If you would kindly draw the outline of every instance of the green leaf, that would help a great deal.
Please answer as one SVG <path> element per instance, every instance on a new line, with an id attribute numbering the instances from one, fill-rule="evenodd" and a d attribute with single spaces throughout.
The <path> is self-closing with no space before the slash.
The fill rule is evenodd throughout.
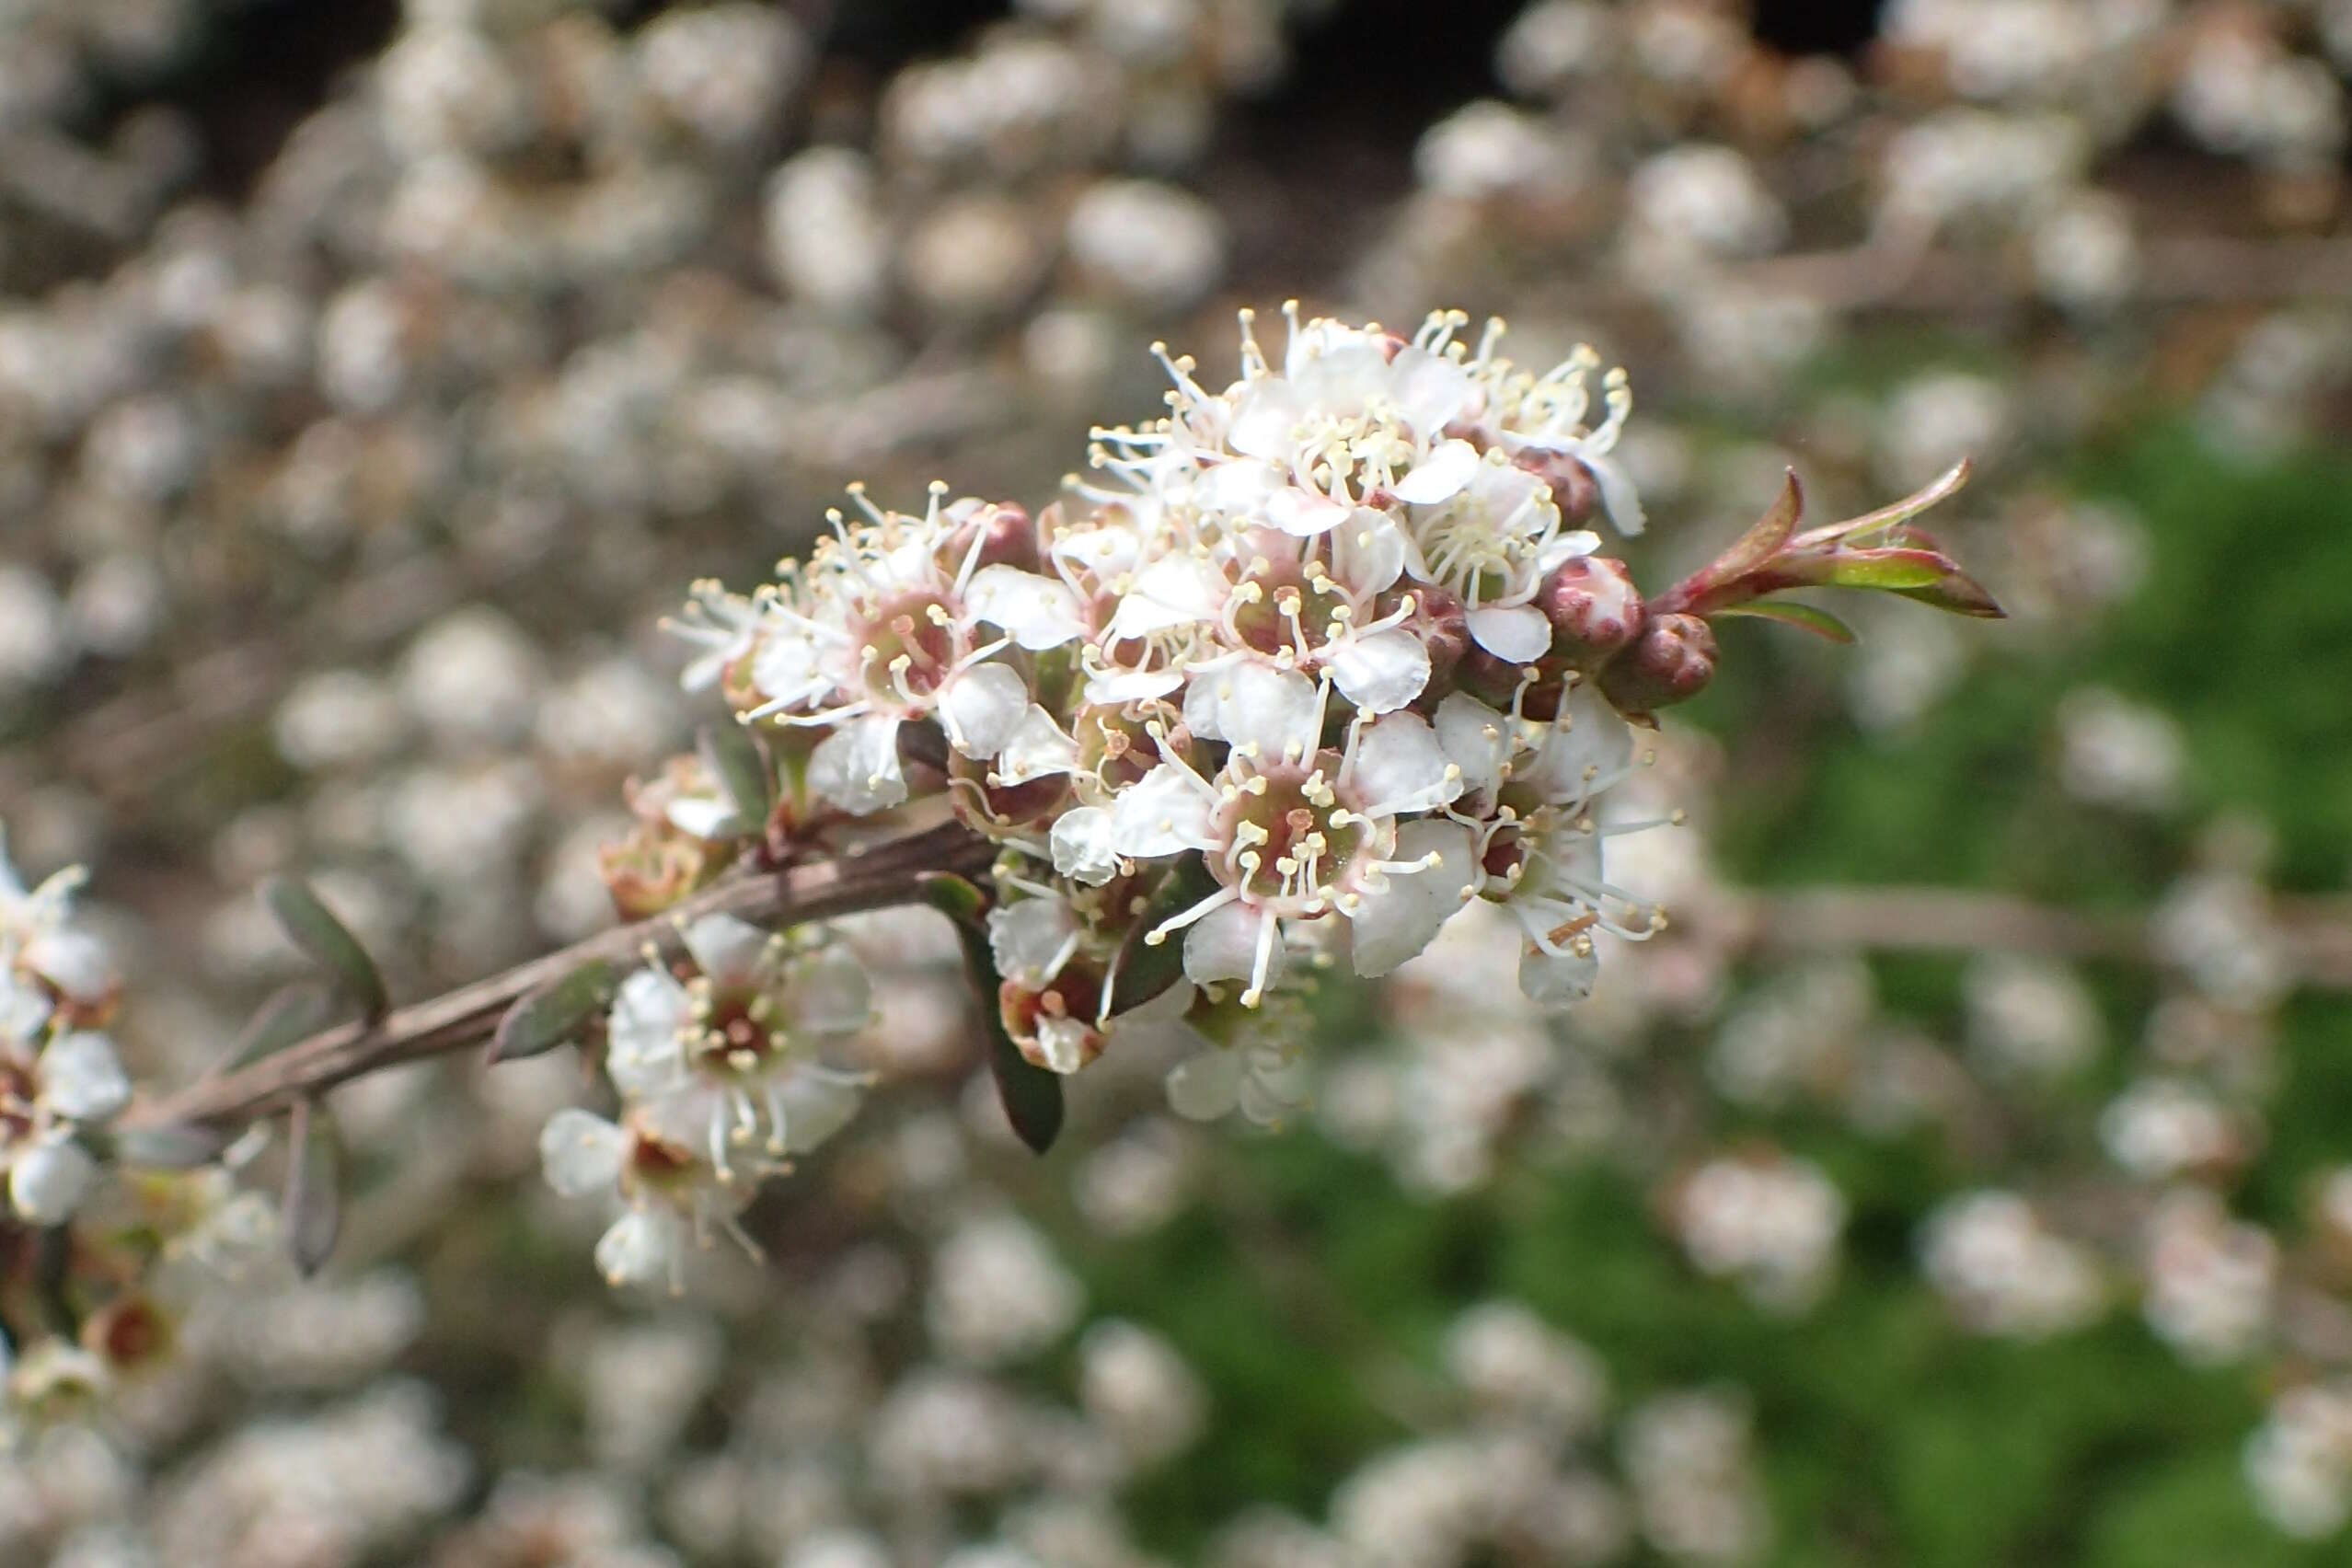
<path id="1" fill-rule="evenodd" d="M 243 1066 L 284 1050 L 326 1026 L 332 1014 L 329 989 L 317 981 L 303 981 L 282 987 L 264 1001 L 243 1030 L 225 1058 L 224 1070 Z"/>
<path id="2" fill-rule="evenodd" d="M 1151 944 L 1146 938 L 1168 919 L 1190 908 L 1216 891 L 1216 884 L 1201 853 L 1188 852 L 1166 871 L 1125 938 L 1110 971 L 1113 1016 L 1126 1012 L 1163 994 L 1183 975 L 1182 943 L 1179 939 Z"/>
<path id="3" fill-rule="evenodd" d="M 1850 645 L 1858 640 L 1856 634 L 1847 623 L 1829 612 L 1809 605 L 1782 601 L 1757 601 L 1715 611 L 1718 616 L 1745 617 L 1769 619 L 1807 630 L 1834 642 Z"/>
<path id="4" fill-rule="evenodd" d="M 997 969 L 986 923 L 987 897 L 974 882 L 951 873 L 926 872 L 917 878 L 926 902 L 948 916 L 956 927 L 969 973 L 974 985 L 988 1042 L 988 1065 L 1009 1122 L 1019 1137 L 1035 1153 L 1044 1154 L 1057 1139 L 1066 1113 L 1060 1076 L 1028 1061 L 1008 1032 L 999 1001 L 1003 982 Z"/>
<path id="5" fill-rule="evenodd" d="M 750 729 L 738 723 L 703 727 L 697 741 L 699 757 L 732 807 L 736 817 L 732 830 L 740 836 L 764 832 L 775 804 L 776 775 L 759 741 Z"/>
<path id="6" fill-rule="evenodd" d="M 281 876 L 270 879 L 262 885 L 262 899 L 294 942 L 320 965 L 359 1007 L 367 1022 L 375 1022 L 388 1010 L 390 1001 L 379 971 L 362 945 L 306 883 L 296 878 Z"/>
<path id="7" fill-rule="evenodd" d="M 340 1226 L 340 1171 L 342 1154 L 340 1136 L 329 1112 L 314 1098 L 295 1101 L 289 1116 L 290 1158 L 282 1197 L 282 1218 L 290 1254 L 298 1272 L 306 1276 L 317 1272 L 331 1251 Z"/>
<path id="8" fill-rule="evenodd" d="M 619 982 L 615 965 L 607 961 L 597 958 L 525 995 L 506 1011 L 498 1027 L 488 1056 L 492 1064 L 525 1059 L 579 1040 L 594 1019 L 610 1005 Z"/>
<path id="9" fill-rule="evenodd" d="M 1931 586 L 1912 590 L 1897 590 L 1905 596 L 1949 612 L 1989 619 L 2006 618 L 2005 612 L 1985 589 L 1964 572 L 1954 571 Z"/>
<path id="10" fill-rule="evenodd" d="M 1903 592 L 1931 587 L 1956 570 L 1948 560 L 1927 552 L 1900 549 L 1841 552 L 1828 559 L 1827 566 L 1817 580 L 1829 586 Z"/>

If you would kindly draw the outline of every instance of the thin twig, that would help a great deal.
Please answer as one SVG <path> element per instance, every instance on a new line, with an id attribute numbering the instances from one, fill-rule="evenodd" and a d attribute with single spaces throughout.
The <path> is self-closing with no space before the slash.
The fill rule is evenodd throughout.
<path id="1" fill-rule="evenodd" d="M 129 1112 L 125 1126 L 183 1124 L 240 1125 L 288 1108 L 294 1101 L 379 1069 L 454 1051 L 490 1038 L 505 1012 L 520 998 L 594 961 L 630 963 L 649 946 L 674 952 L 681 925 L 707 914 L 726 914 L 760 925 L 815 919 L 914 901 L 917 872 L 936 869 L 978 876 L 994 859 L 994 847 L 957 824 L 948 822 L 829 859 L 763 872 L 728 876 L 657 917 L 621 927 L 426 1001 L 394 1010 L 374 1027 L 355 1021 L 328 1029 L 246 1067 L 199 1081 Z"/>

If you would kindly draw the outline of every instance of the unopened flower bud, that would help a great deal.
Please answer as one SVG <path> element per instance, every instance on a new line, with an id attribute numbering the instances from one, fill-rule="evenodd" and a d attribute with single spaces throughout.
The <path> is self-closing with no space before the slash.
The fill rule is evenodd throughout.
<path id="1" fill-rule="evenodd" d="M 988 502 L 974 506 L 948 536 L 943 553 L 948 570 L 959 571 L 978 539 L 979 555 L 977 566 L 1008 565 L 1028 572 L 1039 570 L 1038 525 L 1025 508 L 1014 502 Z"/>
<path id="2" fill-rule="evenodd" d="M 1713 678 L 1718 647 L 1709 624 L 1701 617 L 1675 614 L 1651 617 L 1641 637 L 1601 670 L 1598 679 L 1601 691 L 1620 712 L 1638 716 L 1695 697 Z"/>
<path id="3" fill-rule="evenodd" d="M 1638 636 L 1643 620 L 1643 603 L 1623 562 L 1607 558 L 1585 557 L 1563 563 L 1541 584 L 1535 601 L 1554 628 L 1552 653 L 1578 671 L 1593 671 L 1607 663 Z"/>
<path id="4" fill-rule="evenodd" d="M 1593 515 L 1600 502 L 1598 482 L 1587 464 L 1566 451 L 1530 447 L 1519 452 L 1513 461 L 1543 481 L 1550 490 L 1565 527 L 1580 527 Z"/>

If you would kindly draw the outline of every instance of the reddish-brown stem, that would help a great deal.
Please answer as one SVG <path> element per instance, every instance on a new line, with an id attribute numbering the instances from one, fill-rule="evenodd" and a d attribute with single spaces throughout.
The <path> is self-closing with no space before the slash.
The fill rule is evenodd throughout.
<path id="1" fill-rule="evenodd" d="M 917 901 L 917 873 L 938 870 L 981 877 L 994 859 L 994 847 L 956 823 L 912 831 L 847 853 L 772 870 L 732 873 L 656 917 L 621 927 L 423 1002 L 395 1009 L 373 1026 L 357 1020 L 329 1028 L 256 1062 L 134 1106 L 123 1120 L 126 1127 L 185 1124 L 238 1125 L 275 1113 L 307 1097 L 376 1070 L 453 1051 L 490 1039 L 505 1012 L 524 997 L 592 962 L 632 963 L 648 945 L 674 951 L 681 924 L 708 914 L 725 914 L 768 927 Z"/>

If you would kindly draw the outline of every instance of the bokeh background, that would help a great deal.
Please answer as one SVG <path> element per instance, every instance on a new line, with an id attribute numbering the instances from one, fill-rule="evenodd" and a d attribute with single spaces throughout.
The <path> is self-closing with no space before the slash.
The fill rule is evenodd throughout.
<path id="1" fill-rule="evenodd" d="M 268 1278 L 188 1303 L 183 1355 L 98 1420 L 39 1432 L 0 1460 L 0 1564 L 1103 1568 L 1640 1563 L 2248 1565 L 2352 1562 L 2352 237 L 2345 210 L 2352 7 L 2342 0 L 850 0 L 666 6 L 632 0 L 10 0 L 0 12 L 0 815 L 28 871 L 81 859 L 133 984 L 125 1040 L 156 1082 L 202 1072 L 294 958 L 249 894 L 262 874 L 304 871 L 418 997 L 605 924 L 594 849 L 624 822 L 623 791 L 701 721 L 656 621 L 698 575 L 753 583 L 854 477 L 908 500 L 930 478 L 1037 504 L 1084 458 L 1087 427 L 1155 411 L 1155 338 L 1232 373 L 1234 307 L 1285 300 L 1407 324 L 1436 306 L 1507 315 L 1523 361 L 1588 340 L 1633 374 L 1645 582 L 1706 559 L 1799 467 L 1820 517 L 1873 505 L 1972 454 L 1978 473 L 1941 526 L 2012 612 L 1992 626 L 1864 605 L 1856 650 L 1736 624 L 1715 687 L 1670 719 L 1646 792 L 1689 823 L 1623 842 L 1614 879 L 1666 900 L 1675 928 L 1608 958 L 1598 997 L 1556 1023 L 1515 1007 L 1510 940 L 1471 921 L 1387 988 L 1323 994 L 1313 1105 L 1279 1130 L 1186 1124 L 1163 1109 L 1158 1059 L 1107 1060 L 1074 1086 L 1072 1130 L 1045 1159 L 1020 1151 L 986 1091 L 951 939 L 925 914 L 860 922 L 888 1006 L 861 1051 L 891 1080 L 861 1124 L 753 1210 L 766 1263 L 715 1252 L 683 1301 L 608 1297 L 585 1256 L 597 1219 L 540 1189 L 537 1124 L 582 1089 L 570 1057 L 402 1070 L 338 1095 L 355 1160 L 345 1237 L 322 1279 Z"/>

